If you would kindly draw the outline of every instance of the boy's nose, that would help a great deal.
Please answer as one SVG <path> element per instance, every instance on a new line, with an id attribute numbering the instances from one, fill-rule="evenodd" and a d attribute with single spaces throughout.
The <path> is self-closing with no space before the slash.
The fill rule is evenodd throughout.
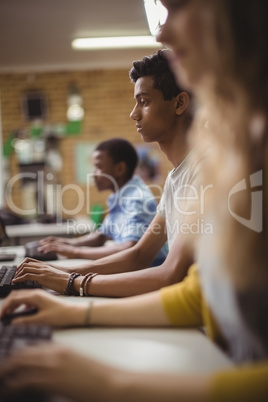
<path id="1" fill-rule="evenodd" d="M 130 114 L 130 118 L 133 120 L 138 120 L 137 113 L 136 105 L 131 112 Z"/>

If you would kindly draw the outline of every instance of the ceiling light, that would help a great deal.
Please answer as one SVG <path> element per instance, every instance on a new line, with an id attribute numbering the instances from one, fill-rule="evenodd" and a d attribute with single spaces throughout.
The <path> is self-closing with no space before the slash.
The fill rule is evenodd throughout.
<path id="1" fill-rule="evenodd" d="M 148 23 L 150 31 L 152 35 L 156 36 L 159 30 L 160 26 L 164 24 L 166 20 L 167 16 L 167 10 L 162 4 L 160 0 L 144 0 L 144 5 Z"/>
<path id="2" fill-rule="evenodd" d="M 153 36 L 123 36 L 121 37 L 111 37 L 89 38 L 80 38 L 73 40 L 72 45 L 73 49 L 85 49 L 89 50 L 108 49 L 136 48 L 161 47 L 161 44 L 158 43 Z"/>

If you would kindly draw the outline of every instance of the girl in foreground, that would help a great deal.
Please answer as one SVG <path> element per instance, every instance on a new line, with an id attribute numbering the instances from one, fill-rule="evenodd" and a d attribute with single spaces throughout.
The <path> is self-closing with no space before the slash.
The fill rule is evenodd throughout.
<path id="1" fill-rule="evenodd" d="M 37 315 L 17 319 L 17 324 L 26 322 L 45 323 L 55 326 L 83 325 L 158 326 L 196 326 L 205 325 L 211 338 L 225 348 L 238 364 L 234 369 L 205 376 L 132 373 L 110 368 L 56 345 L 28 349 L 9 359 L 0 372 L 6 390 L 29 386 L 43 389 L 68 396 L 78 401 L 164 401 L 268 401 L 268 324 L 267 313 L 268 301 L 267 238 L 266 227 L 268 223 L 265 208 L 262 214 L 261 201 L 267 202 L 267 188 L 262 188 L 267 133 L 268 89 L 268 5 L 266 0 L 245 0 L 241 3 L 235 0 L 161 0 L 169 12 L 166 24 L 159 35 L 159 40 L 171 47 L 174 51 L 171 63 L 179 82 L 194 93 L 199 111 L 193 128 L 192 141 L 201 152 L 210 150 L 204 163 L 202 185 L 211 185 L 213 189 L 206 198 L 206 209 L 210 212 L 201 217 L 213 225 L 213 236 L 204 234 L 190 239 L 197 257 L 198 267 L 192 266 L 186 279 L 181 283 L 160 291 L 137 297 L 97 303 L 74 304 L 39 291 L 17 291 L 8 297 L 3 306 L 2 315 L 10 312 L 23 303 L 38 308 Z M 16 381 L 10 379 L 16 372 Z"/>

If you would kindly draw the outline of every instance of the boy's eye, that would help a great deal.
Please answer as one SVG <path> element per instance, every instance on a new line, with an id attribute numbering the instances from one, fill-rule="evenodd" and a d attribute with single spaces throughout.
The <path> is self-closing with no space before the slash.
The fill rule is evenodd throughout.
<path id="1" fill-rule="evenodd" d="M 143 99 L 141 99 L 140 102 L 141 105 L 144 106 L 148 103 L 147 100 Z"/>

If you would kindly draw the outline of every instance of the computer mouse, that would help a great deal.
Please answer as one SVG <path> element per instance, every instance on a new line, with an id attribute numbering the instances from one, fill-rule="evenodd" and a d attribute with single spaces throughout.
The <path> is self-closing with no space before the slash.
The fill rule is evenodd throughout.
<path id="1" fill-rule="evenodd" d="M 41 251 L 38 250 L 40 246 L 40 245 L 39 241 L 31 241 L 33 242 L 29 242 L 24 245 L 25 251 L 25 257 L 28 257 L 43 261 L 56 260 L 59 258 L 55 252 L 51 252 L 45 253 Z"/>
<path id="2" fill-rule="evenodd" d="M 1 319 L 2 324 L 7 325 L 11 324 L 13 319 L 24 316 L 32 315 L 37 313 L 38 309 L 36 308 L 26 308 L 26 309 L 18 311 L 16 311 L 12 313 L 4 315 Z"/>

